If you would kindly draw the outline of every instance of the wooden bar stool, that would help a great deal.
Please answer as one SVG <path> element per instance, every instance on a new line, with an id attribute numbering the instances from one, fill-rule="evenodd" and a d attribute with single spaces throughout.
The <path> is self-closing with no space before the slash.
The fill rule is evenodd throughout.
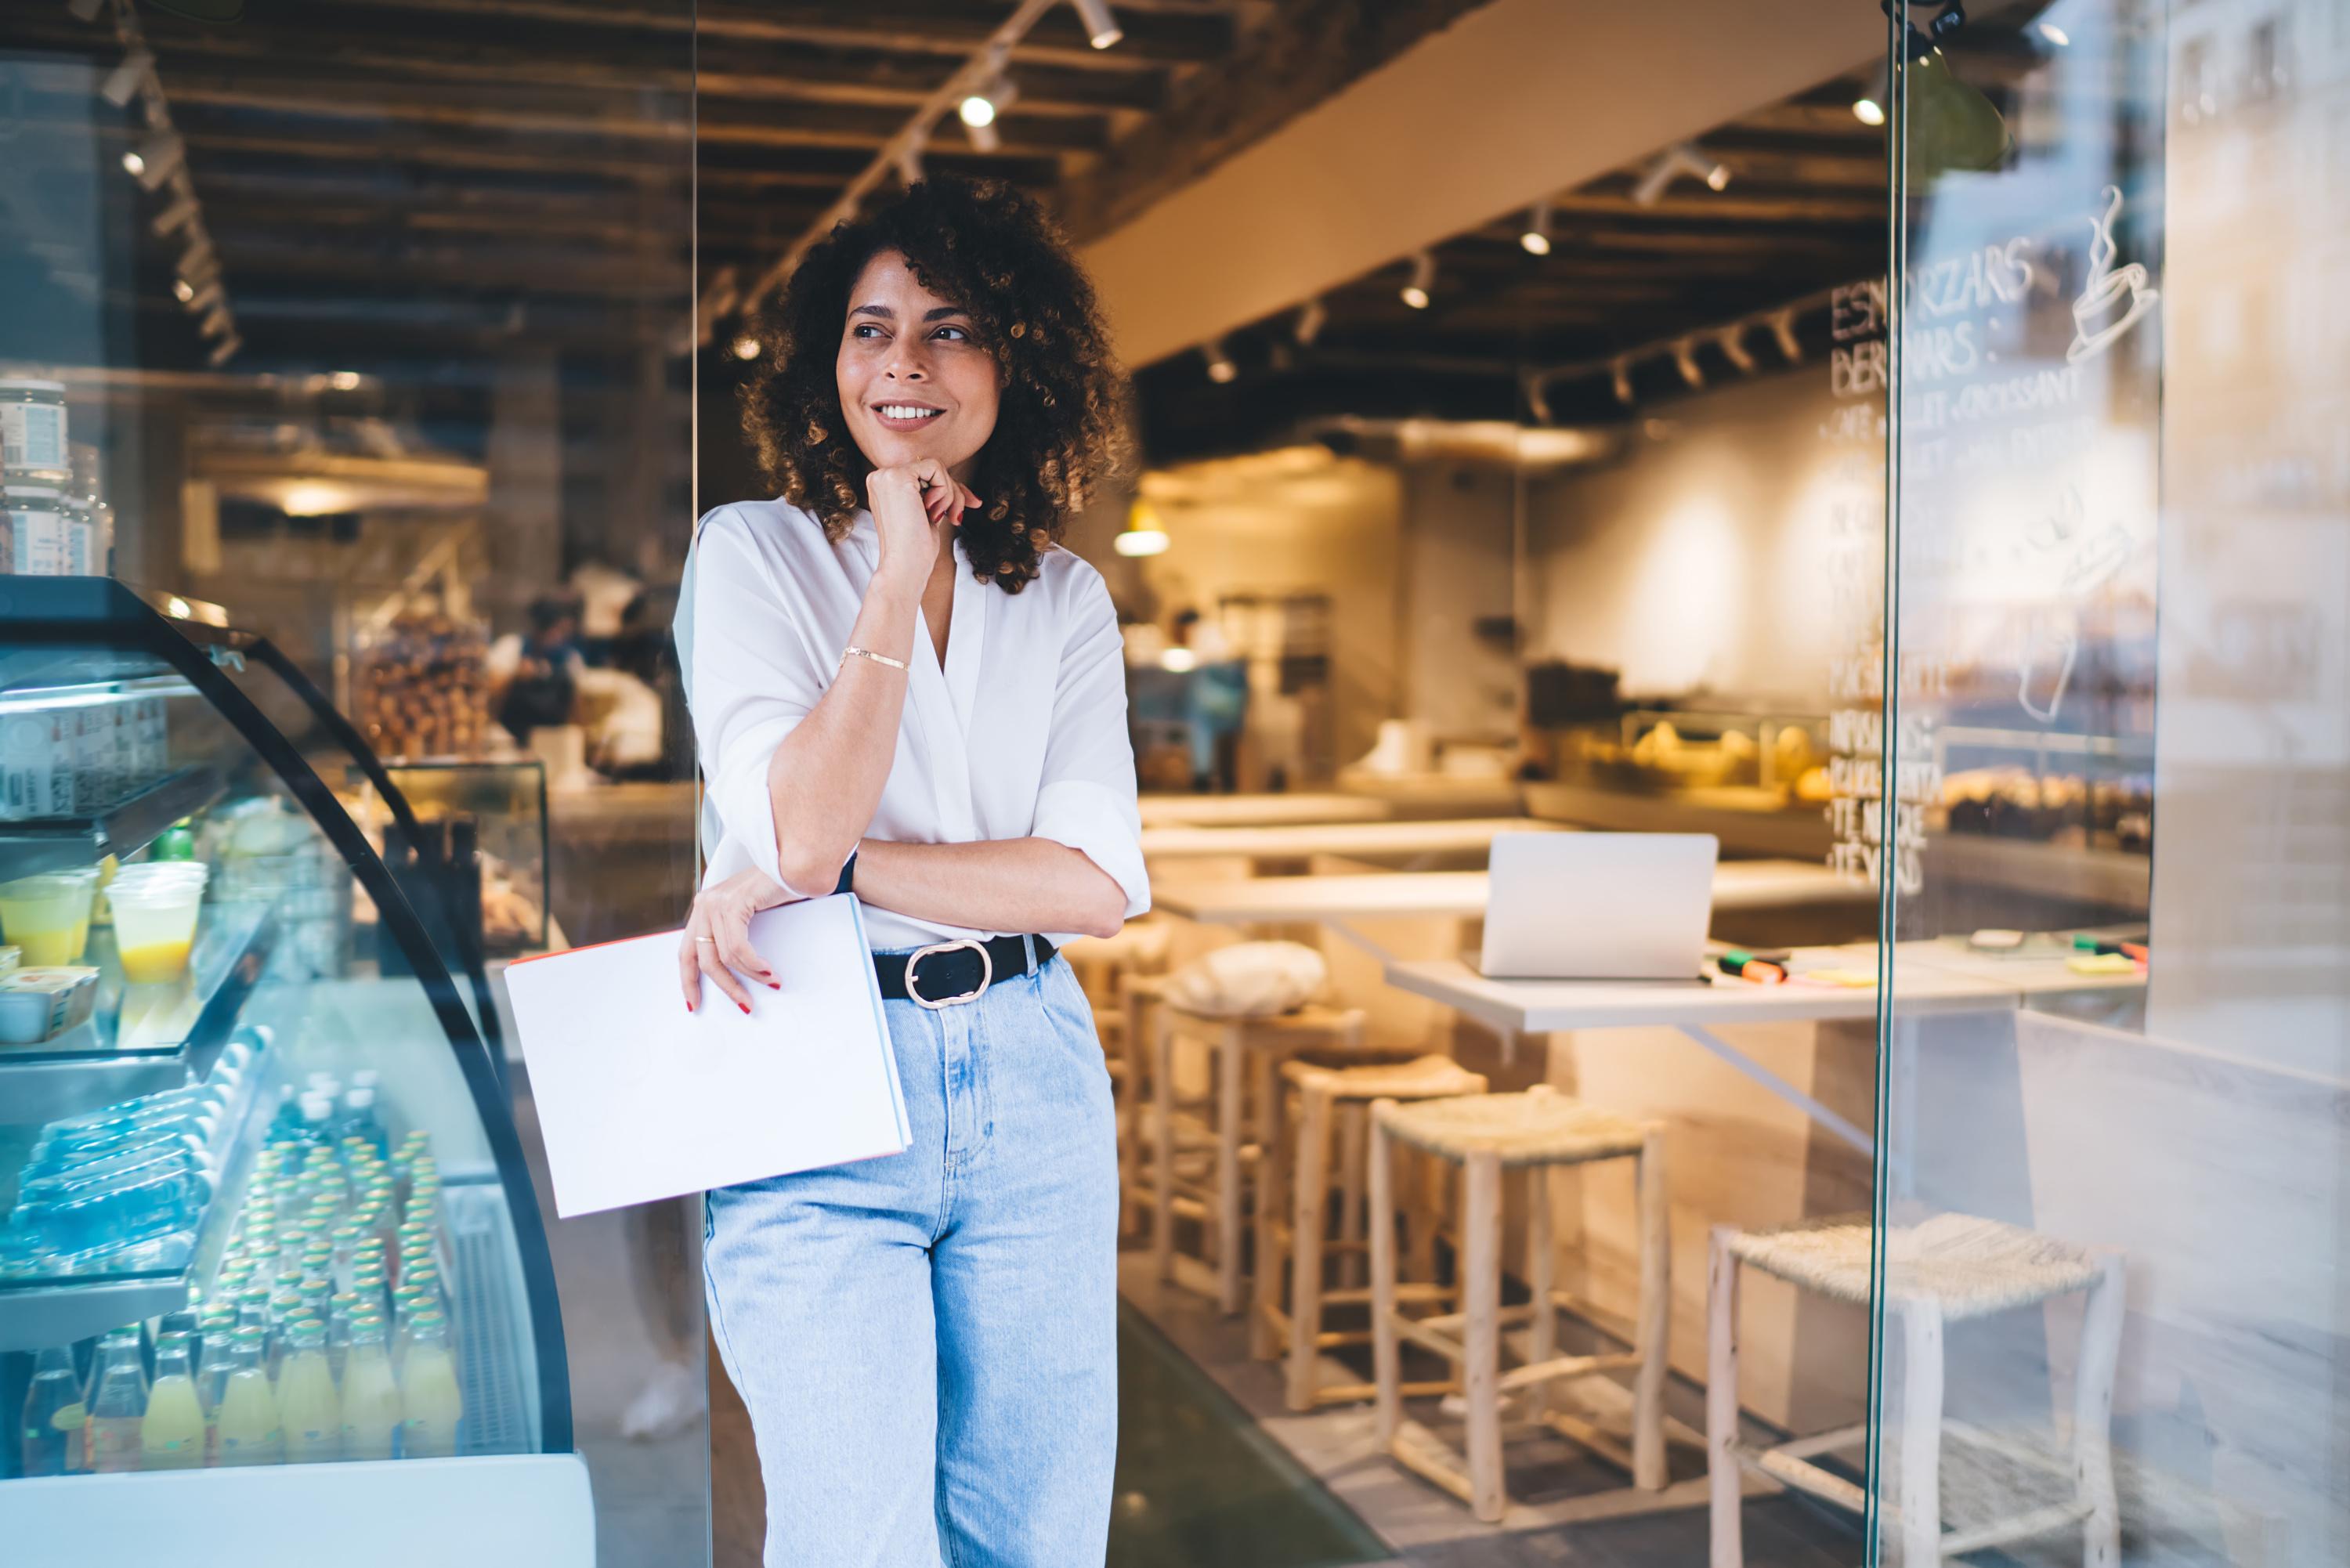
<path id="1" fill-rule="evenodd" d="M 2110 1446 L 2111 1414 L 2125 1305 L 2125 1259 L 2116 1251 L 2082 1248 L 1989 1220 L 1948 1213 L 1887 1233 L 1884 1309 L 1900 1319 L 1904 1356 L 1897 1428 L 1887 1434 L 1886 1532 L 1898 1534 L 1904 1568 L 1930 1568 L 1943 1560 L 2078 1525 L 2086 1568 L 2111 1568 L 2120 1561 L 2118 1513 Z M 1711 1568 L 1742 1566 L 1741 1469 L 1744 1469 L 1856 1512 L 1866 1512 L 1864 1489 L 1809 1461 L 1809 1456 L 1860 1446 L 1866 1438 L 1865 1423 L 1763 1449 L 1739 1440 L 1737 1308 L 1741 1263 L 1817 1293 L 1868 1309 L 1871 1304 L 1871 1224 L 1861 1216 L 1758 1231 L 1714 1227 L 1710 1255 L 1708 1407 Z M 1942 1417 L 1945 1324 L 2038 1304 L 2076 1292 L 2087 1297 L 2075 1373 L 2070 1473 L 2019 1454 L 2020 1445 Z M 2056 1500 L 2019 1510 L 2019 1464 L 2055 1485 Z"/>
<path id="2" fill-rule="evenodd" d="M 1367 1247 L 1368 1219 L 1362 1220 L 1363 1238 L 1351 1233 L 1358 1219 L 1351 1196 L 1362 1184 L 1367 1141 L 1361 1135 L 1345 1139 L 1338 1171 L 1348 1200 L 1343 1202 L 1336 1242 L 1328 1240 L 1333 1120 L 1358 1127 L 1367 1124 L 1371 1101 L 1409 1101 L 1485 1093 L 1488 1080 L 1440 1054 L 1396 1064 L 1331 1067 L 1298 1060 L 1284 1064 L 1280 1072 L 1295 1089 L 1297 1113 L 1293 1136 L 1285 1116 L 1274 1124 L 1262 1164 L 1256 1216 L 1255 1306 L 1252 1326 L 1252 1351 L 1260 1360 L 1285 1356 L 1285 1402 L 1292 1411 L 1371 1398 L 1373 1383 L 1317 1384 L 1317 1365 L 1322 1349 L 1369 1342 L 1369 1332 L 1325 1330 L 1324 1311 L 1330 1306 L 1368 1303 L 1371 1292 L 1366 1287 L 1325 1288 L 1325 1262 L 1329 1252 L 1358 1254 Z M 1450 1303 L 1457 1291 L 1434 1282 L 1432 1262 L 1436 1206 L 1423 1204 L 1409 1215 L 1414 1257 L 1430 1261 L 1394 1290 L 1395 1300 L 1417 1304 Z M 1443 1393 L 1454 1386 L 1450 1381 L 1405 1386 L 1406 1394 Z M 1284 1276 L 1289 1286 L 1286 1309 L 1282 1297 Z"/>
<path id="3" fill-rule="evenodd" d="M 1529 1425 L 1548 1428 L 1628 1471 L 1637 1489 L 1655 1491 L 1666 1486 L 1664 1388 L 1669 1305 L 1669 1263 L 1663 1127 L 1582 1103 L 1539 1084 L 1525 1092 L 1373 1105 L 1369 1151 L 1371 1265 L 1377 1432 L 1382 1446 L 1401 1464 L 1464 1500 L 1482 1521 L 1499 1521 L 1506 1511 L 1502 1403 L 1503 1395 L 1526 1395 Z M 1637 1160 L 1639 1294 L 1633 1351 L 1564 1357 L 1555 1354 L 1556 1312 L 1573 1302 L 1553 1286 L 1555 1265 L 1547 1169 L 1622 1158 Z M 1392 1147 L 1397 1141 L 1462 1169 L 1459 1311 L 1415 1320 L 1398 1310 Z M 1401 1413 L 1400 1342 L 1406 1338 L 1461 1367 L 1466 1399 L 1466 1464 L 1440 1437 Z M 1554 1384 L 1619 1370 L 1634 1372 L 1628 1443 L 1583 1415 L 1550 1408 Z M 1506 1168 L 1528 1170 L 1527 1241 L 1530 1303 L 1502 1309 L 1502 1171 Z M 1503 1329 L 1527 1324 L 1527 1353 L 1522 1365 L 1503 1369 Z"/>
<path id="4" fill-rule="evenodd" d="M 1364 1012 L 1312 1003 L 1279 1015 L 1238 1019 L 1197 1012 L 1163 996 L 1152 1006 L 1151 1100 L 1155 1157 L 1152 1243 L 1159 1278 L 1212 1297 L 1228 1316 L 1242 1310 L 1242 1228 L 1245 1204 L 1243 1167 L 1254 1163 L 1261 1138 L 1252 1138 L 1252 1116 L 1260 1130 L 1272 1107 L 1274 1078 L 1282 1063 L 1310 1050 L 1356 1055 L 1361 1050 Z M 1178 1095 L 1173 1056 L 1178 1038 L 1196 1040 L 1210 1049 L 1211 1087 L 1203 1100 L 1184 1103 Z M 1173 1226 L 1178 1217 L 1200 1222 L 1204 1241 L 1200 1255 L 1178 1252 Z M 1205 1169 L 1195 1177 L 1179 1159 L 1185 1145 L 1203 1141 L 1213 1149 Z"/>
<path id="5" fill-rule="evenodd" d="M 1171 978 L 1164 972 L 1128 971 L 1117 976 L 1115 1015 L 1097 1015 L 1103 1026 L 1117 1107 L 1118 1154 L 1120 1175 L 1119 1231 L 1122 1236 L 1139 1232 L 1144 1214 L 1156 1214 L 1158 1161 L 1145 1153 L 1157 1149 L 1153 1112 L 1155 1085 L 1152 1013 Z"/>

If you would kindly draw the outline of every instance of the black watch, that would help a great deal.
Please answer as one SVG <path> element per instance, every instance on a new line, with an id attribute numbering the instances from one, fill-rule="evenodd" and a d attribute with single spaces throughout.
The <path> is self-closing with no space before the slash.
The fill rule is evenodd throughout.
<path id="1" fill-rule="evenodd" d="M 841 869 L 833 890 L 835 894 L 848 893 L 853 891 L 854 870 L 858 854 L 854 848 Z"/>

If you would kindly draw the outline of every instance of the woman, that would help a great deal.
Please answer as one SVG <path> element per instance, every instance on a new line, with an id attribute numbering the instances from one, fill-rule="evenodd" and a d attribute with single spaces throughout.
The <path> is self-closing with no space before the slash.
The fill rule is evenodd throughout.
<path id="1" fill-rule="evenodd" d="M 933 180 L 835 233 L 806 257 L 759 332 L 772 352 L 746 400 L 746 426 L 783 500 L 720 508 L 704 519 L 685 597 L 691 705 L 720 833 L 679 954 L 687 1006 L 749 1004 L 745 983 L 777 983 L 744 937 L 753 912 L 799 897 L 851 889 L 863 903 L 914 1140 L 905 1154 L 710 1193 L 704 1266 L 713 1334 L 752 1416 L 767 1492 L 769 1564 L 1070 1565 L 1104 1559 L 1115 1441 L 1114 1273 L 1117 1184 L 1109 1085 L 1086 1000 L 1055 948 L 1076 935 L 1108 935 L 1148 907 L 1116 615 L 1099 574 L 1055 543 L 1071 509 L 1110 463 L 1121 423 L 1120 389 L 1089 286 L 1029 200 L 1003 187 Z"/>

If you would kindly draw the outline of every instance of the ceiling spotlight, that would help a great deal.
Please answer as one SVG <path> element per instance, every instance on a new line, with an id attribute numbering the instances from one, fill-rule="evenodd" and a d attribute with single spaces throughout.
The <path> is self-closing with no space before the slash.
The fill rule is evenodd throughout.
<path id="1" fill-rule="evenodd" d="M 192 314 L 204 316 L 224 304 L 224 296 L 221 284 L 216 280 L 191 289 L 182 299 L 184 307 Z"/>
<path id="2" fill-rule="evenodd" d="M 185 276 L 176 277 L 172 286 L 175 297 L 183 304 L 190 302 L 195 296 L 196 290 Z"/>
<path id="3" fill-rule="evenodd" d="M 1075 0 L 1075 5 L 1082 26 L 1092 47 L 1098 50 L 1110 48 L 1122 39 L 1123 34 L 1106 0 Z"/>
<path id="4" fill-rule="evenodd" d="M 1790 364 L 1800 362 L 1803 357 L 1802 348 L 1795 333 L 1794 308 L 1788 307 L 1774 313 L 1769 319 L 1769 325 L 1781 351 Z"/>
<path id="5" fill-rule="evenodd" d="M 2054 23 L 2043 19 L 2036 23 L 2033 30 L 2044 40 L 2054 47 L 2061 48 L 2069 47 L 2070 41 L 2069 36 L 2064 29 Z"/>
<path id="6" fill-rule="evenodd" d="M 1635 203 L 1644 207 L 1656 205 L 1675 178 L 1685 173 L 1701 181 L 1717 192 L 1727 187 L 1731 176 L 1727 165 L 1700 151 L 1694 144 L 1684 142 L 1666 150 L 1640 180 L 1631 194 Z"/>
<path id="7" fill-rule="evenodd" d="M 1206 363 L 1206 373 L 1211 380 L 1218 385 L 1229 384 L 1236 379 L 1238 372 L 1221 338 L 1210 340 L 1201 350 Z"/>
<path id="8" fill-rule="evenodd" d="M 166 128 L 156 131 L 122 157 L 122 168 L 137 179 L 143 189 L 153 192 L 184 166 L 184 144 L 177 133 Z"/>
<path id="9" fill-rule="evenodd" d="M 732 352 L 738 359 L 747 361 L 757 358 L 761 353 L 763 346 L 756 337 L 746 334 L 736 337 L 732 344 Z"/>
<path id="10" fill-rule="evenodd" d="M 1315 343 L 1326 324 L 1327 317 L 1326 307 L 1319 296 L 1308 300 L 1301 309 L 1293 328 L 1294 341 L 1302 346 L 1310 346 Z"/>
<path id="11" fill-rule="evenodd" d="M 1685 337 L 1676 340 L 1672 347 L 1672 353 L 1678 369 L 1684 381 L 1693 389 L 1702 389 L 1704 382 L 1703 373 L 1696 359 L 1696 342 L 1693 337 Z"/>
<path id="12" fill-rule="evenodd" d="M 1427 309 L 1430 303 L 1436 265 L 1432 252 L 1421 251 L 1412 258 L 1412 271 L 1409 280 L 1400 291 L 1400 297 L 1406 305 L 1414 309 Z"/>
<path id="13" fill-rule="evenodd" d="M 1634 391 L 1631 377 L 1630 361 L 1628 356 L 1618 356 L 1610 365 L 1614 394 L 1619 402 L 1628 407 L 1634 402 Z"/>
<path id="14" fill-rule="evenodd" d="M 1754 374 L 1757 369 L 1757 362 L 1744 344 L 1745 324 L 1735 323 L 1721 330 L 1718 341 L 1724 355 L 1738 370 L 1744 374 Z"/>
<path id="15" fill-rule="evenodd" d="M 328 378 L 330 387 L 336 390 L 346 391 L 356 390 L 361 386 L 363 379 L 359 372 L 348 370 L 331 372 Z"/>
<path id="16" fill-rule="evenodd" d="M 984 93 L 974 93 L 962 99 L 957 111 L 962 123 L 968 127 L 976 129 L 992 125 L 996 118 L 997 109 L 993 99 Z"/>
<path id="17" fill-rule="evenodd" d="M 1873 129 L 1886 124 L 1890 99 L 1889 67 L 1881 59 L 1852 104 L 1852 112 L 1857 120 Z"/>
<path id="18" fill-rule="evenodd" d="M 131 51 L 101 82 L 99 92 L 107 101 L 118 108 L 127 107 L 151 75 L 155 57 L 145 48 L 138 48 Z"/>
<path id="19" fill-rule="evenodd" d="M 1519 238 L 1523 250 L 1536 256 L 1547 255 L 1552 250 L 1551 228 L 1552 213 L 1550 202 L 1546 201 L 1537 203 L 1531 209 L 1526 228 Z"/>

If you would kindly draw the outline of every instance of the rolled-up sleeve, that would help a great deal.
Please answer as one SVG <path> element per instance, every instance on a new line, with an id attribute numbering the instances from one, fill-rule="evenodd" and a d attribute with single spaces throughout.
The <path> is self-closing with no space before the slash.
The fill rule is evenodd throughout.
<path id="1" fill-rule="evenodd" d="M 1126 894 L 1125 919 L 1133 919 L 1149 909 L 1149 890 L 1140 845 L 1136 775 L 1128 729 L 1123 645 L 1113 603 L 1099 574 L 1087 566 L 1072 585 L 1072 616 L 1062 652 L 1033 829 L 1034 835 L 1076 848 L 1113 878 Z"/>
<path id="2" fill-rule="evenodd" d="M 708 517 L 694 545 L 690 588 L 693 628 L 689 676 L 691 714 L 711 805 L 723 831 L 725 853 L 712 854 L 712 872 L 719 872 L 721 860 L 739 860 L 778 878 L 778 848 L 768 771 L 775 749 L 822 697 L 791 601 L 748 536 L 748 522 L 732 508 L 722 508 Z"/>

